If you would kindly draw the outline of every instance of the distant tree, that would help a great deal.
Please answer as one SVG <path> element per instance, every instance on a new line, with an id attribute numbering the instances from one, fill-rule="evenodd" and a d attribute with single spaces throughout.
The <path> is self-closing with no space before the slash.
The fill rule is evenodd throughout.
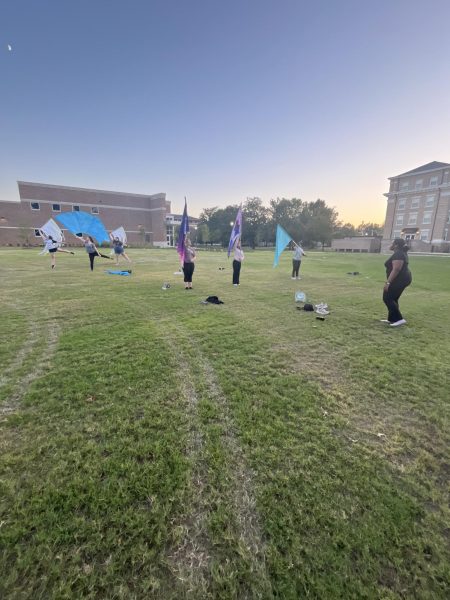
<path id="1" fill-rule="evenodd" d="M 301 216 L 302 236 L 303 243 L 307 246 L 312 246 L 320 242 L 323 246 L 330 244 L 336 224 L 338 214 L 335 209 L 327 206 L 324 200 L 319 199 L 313 202 L 304 203 Z"/>
<path id="2" fill-rule="evenodd" d="M 373 223 L 367 223 L 363 222 L 356 227 L 357 235 L 370 236 L 383 236 L 384 226 L 385 225 Z"/>
<path id="3" fill-rule="evenodd" d="M 19 225 L 19 234 L 18 236 L 21 241 L 21 245 L 26 247 L 31 245 L 30 244 L 30 231 L 29 227 L 23 224 Z"/>
<path id="4" fill-rule="evenodd" d="M 230 238 L 231 228 L 237 213 L 239 207 L 235 205 L 231 205 L 224 208 L 204 209 L 200 215 L 201 223 L 207 226 L 209 234 L 209 240 L 213 243 L 219 243 L 223 246 L 227 246 Z"/>
<path id="5" fill-rule="evenodd" d="M 216 211 L 219 210 L 218 207 L 211 207 L 213 208 L 209 208 L 203 209 L 203 210 L 200 215 L 200 221 L 204 223 L 209 223 L 210 220 Z"/>
<path id="6" fill-rule="evenodd" d="M 254 248 L 260 243 L 266 243 L 265 236 L 267 232 L 266 226 L 270 218 L 270 214 L 268 209 L 264 207 L 260 198 L 254 197 L 256 198 L 249 198 L 245 203 L 243 207 L 243 231 L 242 240 L 243 244 L 248 245 Z"/>
<path id="7" fill-rule="evenodd" d="M 273 233 L 273 239 L 275 239 L 276 225 L 279 224 L 291 235 L 294 240 L 299 241 L 302 237 L 302 212 L 307 203 L 303 203 L 301 199 L 294 198 L 289 200 L 285 198 L 280 199 L 275 200 L 271 199 L 269 211 Z"/>
<path id="8" fill-rule="evenodd" d="M 145 230 L 143 226 L 142 225 L 138 225 L 138 230 L 139 244 L 140 246 L 144 246 L 145 244 Z"/>
<path id="9" fill-rule="evenodd" d="M 210 235 L 209 228 L 207 223 L 201 222 L 197 228 L 197 242 L 200 243 L 204 244 L 209 242 L 210 240 Z"/>
<path id="10" fill-rule="evenodd" d="M 341 239 L 347 237 L 352 237 L 357 235 L 356 228 L 352 224 L 348 223 L 343 223 L 342 221 L 338 221 L 334 228 L 333 234 L 333 238 L 337 239 Z"/>

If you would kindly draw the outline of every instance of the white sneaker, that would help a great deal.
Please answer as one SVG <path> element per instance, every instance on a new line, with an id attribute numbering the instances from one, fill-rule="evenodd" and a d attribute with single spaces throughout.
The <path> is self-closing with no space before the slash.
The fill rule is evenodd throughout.
<path id="1" fill-rule="evenodd" d="M 391 327 L 395 327 L 400 326 L 407 323 L 405 319 L 402 319 L 398 321 L 390 324 Z"/>
<path id="2" fill-rule="evenodd" d="M 298 280 L 299 280 L 302 278 L 300 277 L 295 278 Z"/>
<path id="3" fill-rule="evenodd" d="M 291 277 L 292 281 L 293 280 L 297 279 L 295 277 Z"/>

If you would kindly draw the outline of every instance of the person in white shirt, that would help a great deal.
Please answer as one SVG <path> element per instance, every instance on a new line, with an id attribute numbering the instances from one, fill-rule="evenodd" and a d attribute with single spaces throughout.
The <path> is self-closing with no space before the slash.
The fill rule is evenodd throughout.
<path id="1" fill-rule="evenodd" d="M 294 242 L 293 261 L 292 279 L 300 279 L 299 274 L 301 263 L 302 256 L 306 256 L 301 246 Z"/>
<path id="2" fill-rule="evenodd" d="M 185 242 L 185 253 L 183 265 L 184 281 L 186 290 L 192 289 L 192 279 L 195 267 L 196 254 L 195 250 L 192 246 L 189 238 L 186 237 Z"/>
<path id="3" fill-rule="evenodd" d="M 241 283 L 239 282 L 240 276 L 241 264 L 244 259 L 244 254 L 241 248 L 240 240 L 238 240 L 235 246 L 234 252 L 233 269 L 233 286 L 237 286 Z"/>
<path id="4" fill-rule="evenodd" d="M 56 257 L 55 259 L 56 252 L 68 253 L 73 255 L 76 254 L 72 251 L 65 250 L 60 247 L 60 243 L 54 240 L 52 236 L 45 237 L 44 248 L 50 253 L 51 259 L 51 268 L 54 269 L 56 264 Z"/>

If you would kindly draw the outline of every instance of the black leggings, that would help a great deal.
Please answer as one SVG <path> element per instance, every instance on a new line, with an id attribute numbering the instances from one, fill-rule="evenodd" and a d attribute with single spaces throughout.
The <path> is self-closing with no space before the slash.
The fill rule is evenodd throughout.
<path id="1" fill-rule="evenodd" d="M 400 282 L 396 283 L 395 281 L 388 287 L 388 291 L 383 291 L 383 301 L 388 309 L 388 320 L 392 323 L 396 322 L 404 318 L 400 312 L 398 300 L 403 292 L 410 284 L 412 280 L 410 280 L 406 282 Z"/>
<path id="2" fill-rule="evenodd" d="M 301 263 L 301 262 L 302 261 L 293 259 L 293 266 L 292 277 L 298 277 L 299 275 L 299 271 Z"/>
<path id="3" fill-rule="evenodd" d="M 237 260 L 233 260 L 233 284 L 239 284 L 239 280 L 241 267 L 241 262 Z"/>
<path id="4" fill-rule="evenodd" d="M 98 253 L 96 252 L 94 253 L 88 253 L 90 262 L 90 268 L 92 272 L 94 268 L 94 260 L 97 255 L 98 257 Z"/>
<path id="5" fill-rule="evenodd" d="M 184 280 L 185 283 L 192 283 L 192 278 L 195 266 L 194 263 L 188 263 L 184 262 L 183 264 Z"/>
<path id="6" fill-rule="evenodd" d="M 98 252 L 93 252 L 95 253 L 88 253 L 90 262 L 90 267 L 91 271 L 93 271 L 94 265 L 94 260 L 96 256 L 100 256 L 107 259 L 111 258 Z"/>

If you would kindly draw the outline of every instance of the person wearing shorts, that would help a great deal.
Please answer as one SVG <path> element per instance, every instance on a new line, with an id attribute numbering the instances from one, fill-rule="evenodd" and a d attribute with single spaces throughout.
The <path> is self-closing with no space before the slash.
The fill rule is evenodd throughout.
<path id="1" fill-rule="evenodd" d="M 65 250 L 60 247 L 60 243 L 51 236 L 45 238 L 44 248 L 49 252 L 51 259 L 51 268 L 54 269 L 56 265 L 56 252 L 68 253 L 73 255 L 76 254 L 72 251 Z"/>
<path id="2" fill-rule="evenodd" d="M 130 258 L 127 255 L 124 250 L 124 245 L 122 241 L 117 237 L 114 237 L 112 242 L 113 246 L 114 253 L 116 265 L 118 265 L 120 256 L 124 257 L 128 262 L 131 262 Z"/>

